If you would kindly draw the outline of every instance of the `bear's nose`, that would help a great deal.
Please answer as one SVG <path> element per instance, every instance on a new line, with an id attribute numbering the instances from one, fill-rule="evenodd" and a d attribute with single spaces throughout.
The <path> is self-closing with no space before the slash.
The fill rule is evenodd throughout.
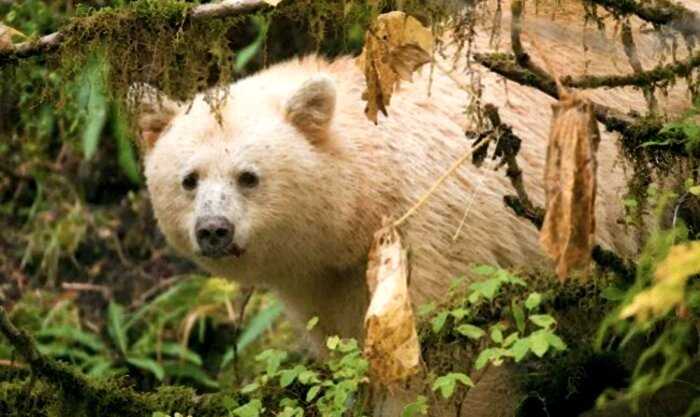
<path id="1" fill-rule="evenodd" d="M 198 244 L 203 255 L 216 257 L 226 255 L 229 248 L 233 240 L 234 232 L 234 226 L 227 219 L 222 216 L 205 216 L 197 219 L 195 227 L 195 233 Z"/>

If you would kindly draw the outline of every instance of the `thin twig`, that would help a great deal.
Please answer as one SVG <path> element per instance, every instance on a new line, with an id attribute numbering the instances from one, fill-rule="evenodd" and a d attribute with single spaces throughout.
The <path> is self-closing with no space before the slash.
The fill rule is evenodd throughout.
<path id="1" fill-rule="evenodd" d="M 476 152 L 491 141 L 491 138 L 488 138 L 475 148 L 471 148 L 463 155 L 455 161 L 452 165 L 431 187 L 406 213 L 393 223 L 393 227 L 398 227 L 402 224 L 418 210 L 427 201 L 440 185 L 464 163 L 468 159 Z"/>
<path id="2" fill-rule="evenodd" d="M 99 292 L 107 300 L 112 300 L 112 292 L 110 288 L 106 286 L 88 283 L 70 282 L 61 283 L 61 287 L 65 290 L 71 291 L 86 292 Z"/>
<path id="3" fill-rule="evenodd" d="M 229 17 L 253 12 L 269 6 L 267 2 L 263 0 L 225 0 L 218 3 L 210 3 L 197 6 L 191 9 L 188 16 L 192 21 Z M 64 33 L 59 31 L 41 37 L 37 39 L 19 43 L 10 48 L 0 49 L 0 65 L 10 60 L 25 58 L 55 51 L 60 45 L 64 38 Z"/>

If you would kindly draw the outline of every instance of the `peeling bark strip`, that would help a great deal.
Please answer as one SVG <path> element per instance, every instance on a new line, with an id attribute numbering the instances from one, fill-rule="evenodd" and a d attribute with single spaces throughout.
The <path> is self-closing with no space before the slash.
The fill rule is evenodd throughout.
<path id="1" fill-rule="evenodd" d="M 565 279 L 571 269 L 586 267 L 591 257 L 591 251 L 594 243 L 596 179 L 597 165 L 596 154 L 600 138 L 597 122 L 594 116 L 592 104 L 586 99 L 575 94 L 567 93 L 559 102 L 553 105 L 553 114 L 544 177 L 546 201 L 546 212 L 540 235 L 540 242 L 545 252 L 557 263 L 556 271 L 560 280 Z"/>
<path id="2" fill-rule="evenodd" d="M 260 0 L 225 0 L 218 3 L 211 3 L 197 6 L 191 9 L 188 17 L 193 20 L 203 20 L 213 18 L 221 18 L 250 13 L 271 5 L 270 1 Z M 17 44 L 12 48 L 0 49 L 0 65 L 8 61 L 15 59 L 25 58 L 54 51 L 58 48 L 63 40 L 63 32 L 55 32 L 48 35 L 43 36 L 36 40 L 22 42 Z"/>

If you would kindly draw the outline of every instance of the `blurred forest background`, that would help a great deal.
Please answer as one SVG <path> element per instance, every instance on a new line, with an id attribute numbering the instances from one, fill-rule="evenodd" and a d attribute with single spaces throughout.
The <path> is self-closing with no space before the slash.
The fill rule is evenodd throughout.
<path id="1" fill-rule="evenodd" d="M 311 361 L 297 332 L 284 321 L 281 304 L 271 295 L 206 275 L 168 248 L 156 226 L 144 187 L 127 98 L 129 84 L 151 82 L 170 95 L 185 98 L 214 85 L 225 84 L 277 61 L 316 51 L 331 56 L 360 53 L 368 26 L 379 13 L 401 8 L 431 27 L 444 20 L 465 33 L 497 23 L 507 3 L 479 1 L 287 1 L 216 19 L 190 19 L 188 14 L 196 4 L 174 0 L 0 0 L 0 143 L 0 303 L 4 319 L 33 337 L 37 351 L 28 356 L 18 352 L 18 343 L 0 335 L 0 415 L 15 416 L 241 416 L 341 416 L 368 413 L 367 365 L 355 341 L 330 338 L 331 356 L 322 362 Z M 695 119 L 698 109 L 692 105 L 679 114 L 638 115 L 621 130 L 625 147 L 641 173 L 625 198 L 630 225 L 642 218 L 658 218 L 638 259 L 625 261 L 599 253 L 595 278 L 586 283 L 562 282 L 529 270 L 506 271 L 487 265 L 476 266 L 484 283 L 468 287 L 455 280 L 448 305 L 425 305 L 419 312 L 423 356 L 429 366 L 430 389 L 405 407 L 404 417 L 425 415 L 432 400 L 461 402 L 472 383 L 473 372 L 493 363 L 518 362 L 527 376 L 518 414 L 532 416 L 586 415 L 597 406 L 607 405 L 610 415 L 627 415 L 640 407 L 645 416 L 700 415 L 700 386 L 698 361 L 700 245 L 692 242 L 697 236 L 697 161 L 700 128 Z M 650 22 L 650 30 L 659 30 L 680 15 L 691 27 L 669 25 L 690 51 L 680 66 L 641 73 L 635 82 L 609 81 L 644 89 L 661 89 L 683 78 L 695 100 L 699 60 L 693 38 L 700 32 L 694 12 L 665 0 L 584 1 L 587 6 L 620 21 L 630 16 Z M 30 42 L 59 30 L 64 31 L 61 45 L 42 48 L 41 53 L 14 51 L 12 43 Z M 514 79 L 527 62 L 503 53 L 487 63 Z M 538 74 L 524 73 L 527 85 L 538 86 Z M 638 320 L 620 320 L 622 310 Z M 454 360 L 467 353 L 473 362 Z"/>

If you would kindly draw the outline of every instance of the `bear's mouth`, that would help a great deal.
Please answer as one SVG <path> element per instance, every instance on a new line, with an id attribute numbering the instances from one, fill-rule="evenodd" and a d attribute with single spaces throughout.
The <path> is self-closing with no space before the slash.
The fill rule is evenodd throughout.
<path id="1" fill-rule="evenodd" d="M 214 249 L 204 250 L 200 250 L 197 254 L 198 256 L 213 259 L 219 259 L 227 257 L 232 256 L 236 258 L 240 258 L 245 252 L 246 250 L 233 243 L 228 246 L 228 247 L 220 249 L 212 250 Z"/>

